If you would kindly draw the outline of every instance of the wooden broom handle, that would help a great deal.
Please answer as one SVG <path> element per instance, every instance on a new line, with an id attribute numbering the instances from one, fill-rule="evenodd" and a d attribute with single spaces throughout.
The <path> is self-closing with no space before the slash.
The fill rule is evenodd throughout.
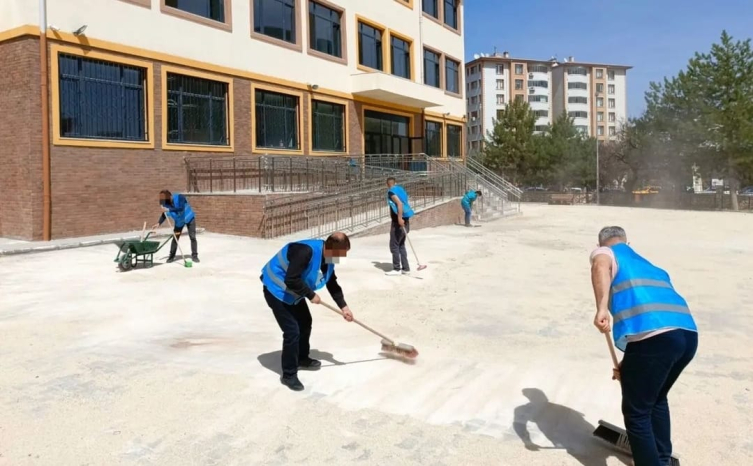
<path id="1" fill-rule="evenodd" d="M 380 333 L 366 325 L 354 318 L 353 322 L 359 325 L 370 332 L 393 344 L 395 344 L 393 340 Z M 320 304 L 326 308 L 342 316 L 343 316 L 343 312 L 335 307 L 323 301 L 320 301 Z"/>
<path id="2" fill-rule="evenodd" d="M 614 367 L 615 370 L 619 370 L 619 363 L 611 336 L 611 332 L 607 331 L 609 332 L 604 333 L 607 343 L 610 352 Z"/>

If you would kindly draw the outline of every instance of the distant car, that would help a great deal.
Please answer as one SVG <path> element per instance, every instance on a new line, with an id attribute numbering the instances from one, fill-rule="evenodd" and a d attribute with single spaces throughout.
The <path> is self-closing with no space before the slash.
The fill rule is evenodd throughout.
<path id="1" fill-rule="evenodd" d="M 573 193 L 582 193 L 583 191 L 583 189 L 579 187 L 573 187 L 569 188 L 569 191 Z"/>
<path id="2" fill-rule="evenodd" d="M 749 186 L 749 187 L 744 188 L 739 191 L 739 194 L 745 196 L 753 196 L 753 186 Z"/>

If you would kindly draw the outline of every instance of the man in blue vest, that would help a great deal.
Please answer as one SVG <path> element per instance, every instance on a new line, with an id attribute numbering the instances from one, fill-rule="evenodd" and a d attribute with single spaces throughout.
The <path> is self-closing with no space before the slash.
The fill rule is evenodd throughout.
<path id="1" fill-rule="evenodd" d="M 388 194 L 387 195 L 387 202 L 390 209 L 391 220 L 390 237 L 390 250 L 392 254 L 392 258 L 393 270 L 385 273 L 387 276 L 397 276 L 403 274 L 407 275 L 410 274 L 410 267 L 405 242 L 410 229 L 410 219 L 414 214 L 409 202 L 408 194 L 402 187 L 396 184 L 395 178 L 391 177 L 387 179 Z"/>
<path id="2" fill-rule="evenodd" d="M 480 191 L 469 190 L 464 196 L 461 201 L 461 207 L 463 208 L 465 215 L 465 226 L 469 227 L 471 226 L 471 222 L 472 206 L 476 199 L 484 194 Z"/>
<path id="3" fill-rule="evenodd" d="M 317 370 L 321 367 L 321 362 L 309 357 L 312 317 L 305 299 L 317 305 L 322 301 L 316 291 L 326 286 L 329 293 L 343 313 L 344 320 L 353 321 L 353 315 L 345 301 L 342 290 L 337 281 L 334 268 L 341 258 L 345 258 L 350 248 L 350 241 L 343 232 L 335 232 L 325 240 L 313 239 L 290 243 L 283 247 L 263 268 L 261 278 L 265 300 L 271 309 L 283 333 L 283 345 L 281 359 L 282 374 L 280 383 L 295 391 L 300 391 L 305 388 L 297 377 L 298 369 Z"/>
<path id="4" fill-rule="evenodd" d="M 159 219 L 158 223 L 153 226 L 152 230 L 158 228 L 166 219 L 167 214 L 173 219 L 175 236 L 172 241 L 170 252 L 167 262 L 169 263 L 174 261 L 178 246 L 176 239 L 179 239 L 184 228 L 187 227 L 191 245 L 192 261 L 197 263 L 200 262 L 198 255 L 196 235 L 196 229 L 195 214 L 185 196 L 181 194 L 173 194 L 167 190 L 160 191 L 160 205 L 162 206 L 163 212 Z"/>
<path id="5" fill-rule="evenodd" d="M 599 234 L 599 247 L 591 254 L 592 280 L 597 310 L 593 324 L 603 333 L 610 332 L 610 314 L 615 345 L 625 353 L 619 369 L 614 374 L 614 378 L 620 380 L 622 392 L 622 409 L 625 425 L 636 466 L 669 466 L 672 452 L 669 409 L 667 395 L 679 376 L 695 355 L 698 343 L 697 327 L 686 302 L 675 290 L 667 273 L 638 254 L 628 245 L 625 231 L 620 226 L 604 227 Z"/>

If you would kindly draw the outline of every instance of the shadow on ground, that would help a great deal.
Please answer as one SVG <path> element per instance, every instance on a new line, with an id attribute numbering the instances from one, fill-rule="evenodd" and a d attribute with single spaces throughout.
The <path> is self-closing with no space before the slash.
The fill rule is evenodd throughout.
<path id="1" fill-rule="evenodd" d="M 337 360 L 331 353 L 313 349 L 308 353 L 311 358 L 322 361 L 322 369 L 335 366 L 341 366 L 362 363 L 386 360 L 391 359 L 390 355 L 383 354 L 377 358 L 364 360 L 348 361 L 346 362 Z M 281 364 L 281 350 L 265 353 L 258 356 L 257 359 L 262 366 L 271 371 L 281 376 L 282 375 Z"/>
<path id="2" fill-rule="evenodd" d="M 586 421 L 583 414 L 568 407 L 550 402 L 544 392 L 537 388 L 526 388 L 521 392 L 529 399 L 529 403 L 515 408 L 513 428 L 528 450 L 535 451 L 556 449 L 565 451 L 584 466 L 607 466 L 607 458 L 616 457 L 625 465 L 631 464 L 627 456 L 607 447 L 592 435 L 595 427 Z M 533 442 L 528 431 L 528 422 L 537 424 L 538 429 L 549 441 L 554 446 L 539 446 Z"/>
<path id="3" fill-rule="evenodd" d="M 383 262 L 373 261 L 372 264 L 373 264 L 375 268 L 379 269 L 385 272 L 389 272 L 389 271 L 393 270 L 393 266 L 391 263 L 387 263 Z"/>

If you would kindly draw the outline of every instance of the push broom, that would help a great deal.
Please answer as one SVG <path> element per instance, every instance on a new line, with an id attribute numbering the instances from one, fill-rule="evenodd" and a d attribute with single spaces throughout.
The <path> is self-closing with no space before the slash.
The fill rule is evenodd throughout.
<path id="1" fill-rule="evenodd" d="M 404 227 L 403 230 L 409 243 L 411 249 L 414 254 L 416 261 L 418 264 L 418 269 L 416 270 L 420 271 L 423 270 L 427 268 L 427 264 L 421 264 L 421 262 L 418 257 L 417 253 L 407 232 Z"/>
<path id="2" fill-rule="evenodd" d="M 177 236 L 173 225 L 166 211 L 164 214 L 170 228 L 172 232 L 172 235 L 177 244 L 179 252 L 180 252 L 185 268 L 192 268 L 192 261 L 186 259 L 179 242 L 179 238 Z"/>
<path id="3" fill-rule="evenodd" d="M 620 450 L 632 456 L 632 452 L 627 434 L 625 430 L 618 427 L 603 420 L 598 420 L 598 426 L 593 433 L 594 436 L 614 446 Z M 619 364 L 610 331 L 603 335 L 605 335 L 615 371 L 619 371 Z M 673 455 L 670 462 L 670 466 L 680 466 L 680 459 Z"/>
<path id="4" fill-rule="evenodd" d="M 418 351 L 413 346 L 402 343 L 398 343 L 373 329 L 370 327 L 354 318 L 352 321 L 370 332 L 382 338 L 381 343 L 382 346 L 381 351 L 388 353 L 392 353 L 410 359 L 415 359 L 418 355 Z M 324 302 L 319 303 L 331 311 L 343 316 L 343 312 L 335 307 Z"/>

